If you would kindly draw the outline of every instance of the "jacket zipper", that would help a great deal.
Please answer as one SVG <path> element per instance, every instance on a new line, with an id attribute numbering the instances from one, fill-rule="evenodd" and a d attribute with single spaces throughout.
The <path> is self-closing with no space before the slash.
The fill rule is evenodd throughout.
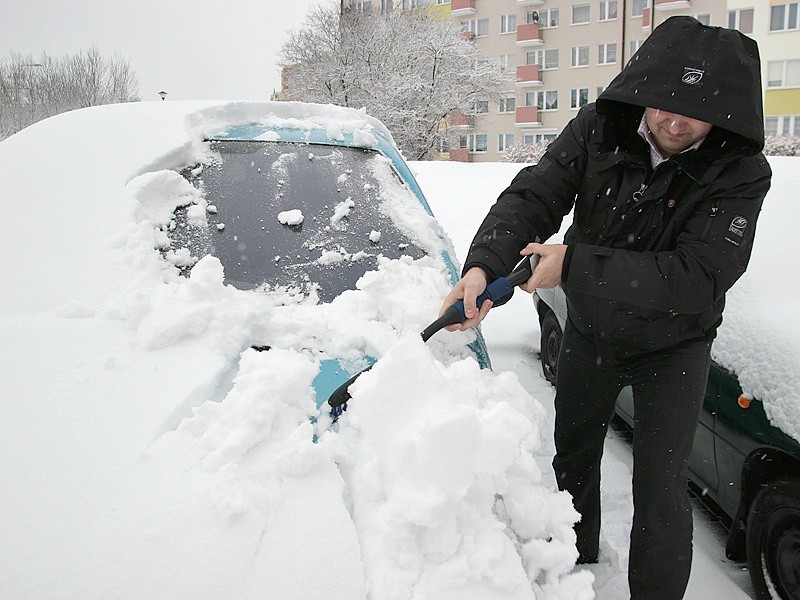
<path id="1" fill-rule="evenodd" d="M 717 199 L 715 199 L 709 211 L 707 222 L 702 235 L 701 240 L 705 241 L 709 233 L 714 218 L 718 213 Z"/>
<path id="2" fill-rule="evenodd" d="M 634 202 L 634 203 L 638 203 L 648 186 L 648 184 L 643 182 L 640 186 L 639 190 L 633 193 L 632 198 Z"/>

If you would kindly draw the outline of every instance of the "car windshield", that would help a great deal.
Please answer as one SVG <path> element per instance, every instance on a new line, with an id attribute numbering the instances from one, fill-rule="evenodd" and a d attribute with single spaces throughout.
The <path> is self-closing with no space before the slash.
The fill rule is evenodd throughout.
<path id="1" fill-rule="evenodd" d="M 378 255 L 396 259 L 405 254 L 417 259 L 425 254 L 394 223 L 382 209 L 381 185 L 377 170 L 393 171 L 389 162 L 373 151 L 359 148 L 265 141 L 226 141 L 211 141 L 214 159 L 183 171 L 182 175 L 201 190 L 208 204 L 206 220 L 202 227 L 192 225 L 191 207 L 178 208 L 168 234 L 172 248 L 186 248 L 196 260 L 208 254 L 218 257 L 224 266 L 226 282 L 243 289 L 284 287 L 300 289 L 304 294 L 315 292 L 321 301 L 329 301 L 347 289 L 354 289 L 357 280 L 368 270 L 376 268 Z"/>

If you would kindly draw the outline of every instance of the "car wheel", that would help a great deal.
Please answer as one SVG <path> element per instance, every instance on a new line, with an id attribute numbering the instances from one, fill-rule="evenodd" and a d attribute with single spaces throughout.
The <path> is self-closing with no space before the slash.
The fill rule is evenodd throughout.
<path id="1" fill-rule="evenodd" d="M 548 310 L 542 319 L 541 326 L 541 349 L 540 358 L 542 366 L 543 374 L 547 381 L 554 385 L 556 380 L 557 362 L 563 335 L 562 331 L 555 314 L 552 310 Z"/>
<path id="2" fill-rule="evenodd" d="M 800 600 L 800 477 L 784 476 L 771 481 L 761 489 L 754 502 L 748 519 L 747 532 L 747 556 L 748 566 L 757 598 L 765 600 Z"/>

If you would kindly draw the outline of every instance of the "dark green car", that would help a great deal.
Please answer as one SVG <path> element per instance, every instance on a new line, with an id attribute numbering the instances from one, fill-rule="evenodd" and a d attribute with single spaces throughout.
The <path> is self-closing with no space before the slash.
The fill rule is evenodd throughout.
<path id="1" fill-rule="evenodd" d="M 689 464 L 691 481 L 727 515 L 730 524 L 726 553 L 729 559 L 747 562 L 753 586 L 759 599 L 800 600 L 800 444 L 769 422 L 761 400 L 744 396 L 736 375 L 712 361 L 704 403 L 697 428 Z M 563 290 L 559 287 L 551 290 L 537 290 L 534 297 L 541 329 L 541 360 L 544 376 L 554 385 L 561 341 L 567 314 Z M 631 388 L 626 387 L 617 399 L 616 412 L 629 427 L 635 426 Z"/>

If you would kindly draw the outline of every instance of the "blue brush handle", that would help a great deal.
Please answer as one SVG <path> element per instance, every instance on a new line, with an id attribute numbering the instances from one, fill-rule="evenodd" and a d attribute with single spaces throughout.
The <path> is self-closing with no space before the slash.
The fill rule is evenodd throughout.
<path id="1" fill-rule="evenodd" d="M 494 302 L 512 293 L 515 286 L 513 286 L 507 277 L 501 277 L 488 284 L 483 293 L 476 298 L 476 306 L 479 310 L 483 304 L 487 300 Z M 457 311 L 460 317 L 459 323 L 467 320 L 464 304 L 463 300 L 459 300 L 450 307 Z"/>
<path id="2" fill-rule="evenodd" d="M 479 310 L 486 300 L 490 300 L 494 302 L 513 293 L 515 287 L 524 283 L 530 278 L 538 263 L 539 256 L 536 254 L 523 258 L 515 267 L 508 277 L 500 277 L 488 284 L 483 293 L 476 298 L 476 306 Z M 464 307 L 463 300 L 459 300 L 448 309 L 449 311 L 454 309 L 458 314 L 460 318 L 457 322 L 463 322 L 467 320 Z"/>

